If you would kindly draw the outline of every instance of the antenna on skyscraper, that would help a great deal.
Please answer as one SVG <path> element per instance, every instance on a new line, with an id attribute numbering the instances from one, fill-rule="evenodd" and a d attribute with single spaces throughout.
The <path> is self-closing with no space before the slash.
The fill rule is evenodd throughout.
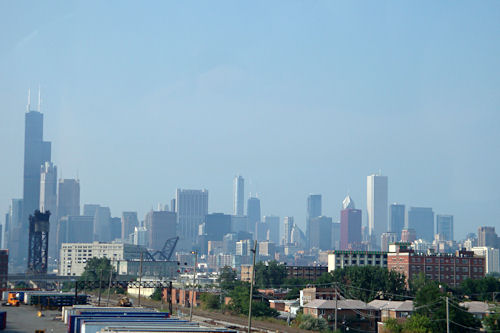
<path id="1" fill-rule="evenodd" d="M 41 94 L 40 85 L 39 83 L 38 90 L 38 111 L 41 112 Z"/>
<path id="2" fill-rule="evenodd" d="M 30 87 L 28 90 L 28 99 L 27 108 L 27 112 L 31 111 L 30 110 L 30 104 L 31 96 Z"/>

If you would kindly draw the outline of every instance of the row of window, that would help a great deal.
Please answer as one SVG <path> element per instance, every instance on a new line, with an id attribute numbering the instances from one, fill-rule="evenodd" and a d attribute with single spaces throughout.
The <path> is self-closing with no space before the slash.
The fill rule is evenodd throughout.
<path id="1" fill-rule="evenodd" d="M 473 264 L 480 264 L 482 263 L 482 259 L 472 259 L 446 258 L 425 258 L 425 262 L 428 263 L 434 263 L 451 264 L 455 263 L 456 264 L 469 264 L 471 259 Z M 411 260 L 412 263 L 418 263 L 422 262 L 423 257 L 412 257 Z"/>

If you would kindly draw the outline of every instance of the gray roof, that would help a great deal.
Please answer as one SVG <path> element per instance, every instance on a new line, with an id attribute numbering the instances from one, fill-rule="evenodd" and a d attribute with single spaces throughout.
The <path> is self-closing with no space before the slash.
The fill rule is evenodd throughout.
<path id="1" fill-rule="evenodd" d="M 377 309 L 359 300 L 346 299 L 344 300 L 337 300 L 337 309 L 346 309 L 367 310 L 375 310 Z M 335 300 L 326 300 L 316 299 L 304 305 L 304 308 L 331 309 L 335 309 Z"/>
<path id="2" fill-rule="evenodd" d="M 469 311 L 467 312 L 478 314 L 483 314 L 492 312 L 494 306 L 489 304 L 485 302 L 475 301 L 471 301 L 469 302 L 465 302 L 459 303 L 460 306 L 464 307 Z"/>
<path id="3" fill-rule="evenodd" d="M 409 300 L 403 301 L 398 301 L 378 300 L 374 300 L 368 303 L 371 306 L 380 310 L 389 310 L 403 312 L 412 312 L 414 308 L 413 305 L 413 301 Z"/>

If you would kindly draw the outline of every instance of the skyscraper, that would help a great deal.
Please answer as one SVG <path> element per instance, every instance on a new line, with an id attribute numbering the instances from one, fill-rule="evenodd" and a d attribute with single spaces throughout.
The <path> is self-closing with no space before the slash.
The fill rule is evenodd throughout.
<path id="1" fill-rule="evenodd" d="M 405 226 L 405 205 L 395 203 L 390 205 L 390 209 L 389 210 L 390 216 L 389 231 L 396 234 L 398 239 L 401 237 L 401 233 Z"/>
<path id="2" fill-rule="evenodd" d="M 441 235 L 444 240 L 450 241 L 454 240 L 453 217 L 452 215 L 442 215 L 438 214 L 437 216 L 436 214 L 436 225 L 437 229 L 436 233 Z"/>
<path id="3" fill-rule="evenodd" d="M 410 207 L 408 213 L 408 228 L 416 230 L 416 235 L 417 239 L 421 238 L 431 243 L 434 239 L 434 213 L 432 208 L 417 207 Z"/>
<path id="4" fill-rule="evenodd" d="M 205 220 L 205 231 L 208 240 L 215 241 L 222 241 L 225 234 L 231 233 L 231 215 L 220 213 L 214 213 L 206 215 Z"/>
<path id="5" fill-rule="evenodd" d="M 23 259 L 27 253 L 27 248 L 23 246 L 22 242 L 22 238 L 27 235 L 24 234 L 22 219 L 23 211 L 23 199 L 11 199 L 11 202 L 9 210 L 9 218 L 8 233 L 6 234 L 7 242 L 7 247 L 9 250 L 9 264 L 11 265 L 12 271 L 20 272 L 22 269 L 24 272 Z M 28 243 L 26 240 L 26 244 Z"/>
<path id="6" fill-rule="evenodd" d="M 264 221 L 266 224 L 268 228 L 268 240 L 276 244 L 277 245 L 279 245 L 279 238 L 280 220 L 279 216 L 275 216 L 269 215 L 268 216 L 264 216 Z"/>
<path id="7" fill-rule="evenodd" d="M 383 233 L 381 236 L 381 251 L 386 252 L 390 251 L 389 250 L 389 245 L 397 241 L 400 236 L 400 235 L 397 234 L 393 232 L 386 232 L 388 233 Z"/>
<path id="8" fill-rule="evenodd" d="M 242 176 L 238 175 L 239 176 L 235 176 L 233 184 L 233 215 L 239 216 L 243 216 L 244 214 L 244 179 Z"/>
<path id="9" fill-rule="evenodd" d="M 250 232 L 255 233 L 255 224 L 261 221 L 261 216 L 260 199 L 256 197 L 250 197 L 248 200 L 247 205 L 248 227 L 247 231 Z"/>
<path id="10" fill-rule="evenodd" d="M 332 217 L 320 216 L 319 217 L 310 218 L 310 237 L 309 242 L 310 248 L 316 248 L 322 250 L 327 250 L 331 249 L 332 241 Z"/>
<path id="11" fill-rule="evenodd" d="M 482 226 L 478 228 L 478 247 L 489 247 L 498 248 L 498 237 L 495 231 L 495 227 L 489 226 Z"/>
<path id="12" fill-rule="evenodd" d="M 121 224 L 121 236 L 122 240 L 126 240 L 130 235 L 130 234 L 134 233 L 135 228 L 139 226 L 138 218 L 137 216 L 137 212 L 124 212 L 122 213 Z"/>
<path id="13" fill-rule="evenodd" d="M 340 233 L 341 233 L 340 246 L 341 250 L 345 250 L 350 249 L 355 250 L 360 249 L 361 241 L 361 236 L 362 214 L 361 210 L 356 209 L 353 201 L 349 195 L 343 201 L 343 208 L 341 212 Z"/>
<path id="14" fill-rule="evenodd" d="M 388 227 L 387 211 L 388 209 L 388 180 L 387 176 L 377 175 L 373 174 L 368 176 L 367 177 L 367 206 L 368 220 L 369 234 L 372 241 L 375 240 L 378 244 L 381 234 L 387 231 Z"/>
<path id="15" fill-rule="evenodd" d="M 291 235 L 294 224 L 294 220 L 293 217 L 287 216 L 285 217 L 284 218 L 284 230 L 283 245 L 287 245 L 291 243 Z"/>
<path id="16" fill-rule="evenodd" d="M 80 184 L 78 179 L 60 179 L 58 185 L 59 189 L 58 193 L 57 208 L 57 214 L 58 220 L 65 216 L 76 216 L 80 215 Z"/>
<path id="17" fill-rule="evenodd" d="M 111 213 L 109 207 L 105 207 L 99 206 L 96 211 L 94 217 L 94 240 L 102 242 L 107 242 L 111 241 Z"/>
<path id="18" fill-rule="evenodd" d="M 39 111 L 31 110 L 30 99 L 29 93 L 27 108 L 25 116 L 25 130 L 24 153 L 23 190 L 23 213 L 21 219 L 21 248 L 27 249 L 28 241 L 28 217 L 38 209 L 40 204 L 40 168 L 46 162 L 51 160 L 51 143 L 43 140 L 43 114 Z M 19 254 L 25 259 L 27 256 L 27 251 Z M 17 258 L 13 258 L 15 262 Z"/>
<path id="19" fill-rule="evenodd" d="M 148 236 L 149 247 L 155 250 L 161 250 L 163 247 L 166 240 L 170 238 L 176 237 L 177 233 L 176 225 L 177 217 L 175 212 L 167 211 L 151 211 L 147 213 L 144 221 Z"/>
<path id="20" fill-rule="evenodd" d="M 57 167 L 51 162 L 46 162 L 41 167 L 40 199 L 40 204 L 39 208 L 42 213 L 49 211 L 51 212 L 50 218 L 49 245 L 49 257 L 53 258 L 57 256 L 57 239 L 56 235 L 57 229 Z"/>
<path id="21" fill-rule="evenodd" d="M 208 192 L 206 189 L 200 190 L 177 189 L 176 194 L 176 207 L 178 226 L 178 233 L 180 237 L 179 244 L 179 249 L 190 250 L 195 243 L 196 243 L 199 225 L 203 223 L 206 215 L 208 214 Z"/>
<path id="22" fill-rule="evenodd" d="M 322 215 L 322 196 L 319 194 L 310 194 L 307 198 L 307 204 L 306 227 L 306 236 L 309 241 L 310 241 L 310 223 L 311 219 L 318 217 Z"/>

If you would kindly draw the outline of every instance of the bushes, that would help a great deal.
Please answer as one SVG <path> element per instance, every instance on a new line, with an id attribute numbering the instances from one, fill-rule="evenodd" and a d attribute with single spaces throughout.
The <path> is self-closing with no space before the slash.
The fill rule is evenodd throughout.
<path id="1" fill-rule="evenodd" d="M 295 325 L 299 328 L 309 330 L 320 331 L 324 331 L 328 329 L 328 322 L 323 318 L 314 318 L 313 316 L 309 315 L 305 315 L 301 313 L 299 313 L 294 321 Z"/>

